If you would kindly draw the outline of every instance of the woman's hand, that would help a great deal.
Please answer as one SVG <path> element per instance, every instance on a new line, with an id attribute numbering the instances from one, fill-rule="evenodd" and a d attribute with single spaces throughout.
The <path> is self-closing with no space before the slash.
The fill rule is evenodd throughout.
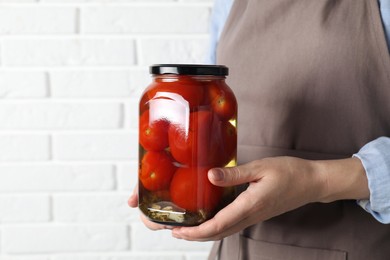
<path id="1" fill-rule="evenodd" d="M 237 232 L 251 225 L 255 224 L 312 202 L 329 202 L 340 199 L 361 199 L 369 197 L 368 184 L 364 169 L 359 159 L 353 158 L 340 160 L 318 161 L 305 160 L 291 157 L 276 157 L 254 161 L 237 167 L 212 169 L 208 173 L 210 182 L 218 186 L 231 186 L 248 183 L 248 188 L 243 192 L 230 204 L 218 212 L 215 217 L 196 227 L 173 227 L 172 235 L 177 238 L 196 241 L 218 240 Z"/>
<path id="2" fill-rule="evenodd" d="M 140 217 L 145 226 L 152 230 L 170 229 L 174 228 L 172 226 L 168 226 L 155 223 L 149 220 L 148 220 L 141 212 Z M 133 208 L 139 207 L 138 206 L 138 184 L 134 189 L 132 194 L 129 198 L 128 201 L 128 205 Z"/>

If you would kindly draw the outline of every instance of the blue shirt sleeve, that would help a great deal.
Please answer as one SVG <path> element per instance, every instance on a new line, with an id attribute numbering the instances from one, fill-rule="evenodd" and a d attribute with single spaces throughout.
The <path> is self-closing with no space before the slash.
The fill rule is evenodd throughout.
<path id="1" fill-rule="evenodd" d="M 359 200 L 356 202 L 376 219 L 382 223 L 390 224 L 390 137 L 381 137 L 366 144 L 358 153 L 353 155 L 361 160 L 366 172 L 369 184 L 370 196 L 369 200 Z M 209 51 L 206 61 L 210 64 L 215 64 L 216 60 L 216 50 L 220 36 L 223 30 L 224 25 L 229 14 L 233 0 L 215 0 L 214 6 L 211 19 L 211 25 L 210 32 L 211 34 Z M 378 0 L 380 8 L 381 16 L 388 47 L 390 51 L 390 0 Z"/>
<path id="2" fill-rule="evenodd" d="M 353 156 L 360 159 L 366 171 L 369 186 L 370 194 L 369 200 L 357 200 L 358 204 L 375 217 L 379 222 L 389 224 L 390 222 L 390 138 L 386 137 L 382 137 L 370 142 L 360 149 L 360 151 Z"/>
<path id="3" fill-rule="evenodd" d="M 234 0 L 215 0 L 214 5 L 211 16 L 210 32 L 210 36 L 209 49 L 206 59 L 206 64 L 216 64 L 216 53 L 217 45 L 225 23 L 230 12 L 231 7 Z"/>
<path id="4" fill-rule="evenodd" d="M 379 0 L 380 11 L 383 25 L 384 27 L 385 34 L 387 41 L 387 45 L 390 50 L 390 0 Z"/>

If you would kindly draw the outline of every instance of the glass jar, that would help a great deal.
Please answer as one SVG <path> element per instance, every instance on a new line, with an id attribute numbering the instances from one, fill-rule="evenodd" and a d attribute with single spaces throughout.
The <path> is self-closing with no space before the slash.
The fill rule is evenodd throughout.
<path id="1" fill-rule="evenodd" d="M 237 104 L 235 96 L 230 88 L 225 82 L 225 78 L 228 74 L 228 68 L 224 66 L 210 65 L 193 65 L 164 64 L 151 66 L 150 70 L 153 80 L 143 93 L 139 106 L 139 209 L 152 221 L 166 225 L 190 226 L 197 225 L 213 217 L 215 213 L 233 200 L 236 196 L 234 187 L 222 188 L 211 184 L 207 176 L 208 170 L 215 167 L 230 167 L 236 165 L 237 138 Z"/>

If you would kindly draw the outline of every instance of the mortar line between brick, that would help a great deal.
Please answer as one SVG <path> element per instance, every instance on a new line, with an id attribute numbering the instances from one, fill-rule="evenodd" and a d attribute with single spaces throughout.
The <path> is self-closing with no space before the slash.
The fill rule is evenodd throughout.
<path id="1" fill-rule="evenodd" d="M 132 251 L 132 239 L 131 232 L 132 234 L 132 229 L 130 224 L 128 224 L 127 227 L 127 234 L 128 244 L 127 246 L 129 251 Z"/>
<path id="2" fill-rule="evenodd" d="M 117 192 L 119 191 L 118 188 L 119 186 L 118 181 L 119 183 L 118 176 L 118 166 L 115 164 L 113 164 L 113 184 L 114 182 L 113 190 Z"/>
<path id="3" fill-rule="evenodd" d="M 2 70 L 7 68 L 5 67 L 4 66 L 4 59 L 5 55 L 4 55 L 5 53 L 4 48 L 5 46 L 3 37 L 0 37 L 0 69 Z"/>
<path id="4" fill-rule="evenodd" d="M 134 97 L 128 96 L 130 97 L 62 97 L 40 98 L 10 98 L 1 100 L 1 104 L 48 104 L 63 103 L 70 104 L 74 103 L 76 104 L 80 103 L 89 104 L 114 104 L 119 105 L 124 103 L 126 104 L 130 102 L 138 102 L 138 96 Z"/>
<path id="5" fill-rule="evenodd" d="M 8 161 L 4 162 L 4 161 L 0 162 L 0 168 L 5 167 L 40 167 L 61 166 L 65 166 L 63 167 L 72 166 L 105 166 L 121 164 L 134 164 L 138 163 L 137 157 L 133 159 L 130 159 L 125 161 L 105 160 L 104 161 L 100 160 L 89 160 L 67 161 L 63 161 L 57 160 L 59 161 L 52 160 L 54 161 Z"/>
<path id="6" fill-rule="evenodd" d="M 95 7 L 105 8 L 106 6 L 113 7 L 165 7 L 163 6 L 172 7 L 195 7 L 197 6 L 202 7 L 206 7 L 213 6 L 213 1 L 205 2 L 193 2 L 176 0 L 172 2 L 161 2 L 163 3 L 157 1 L 148 3 L 136 2 L 112 2 L 107 5 L 108 1 L 94 2 L 71 2 L 67 3 L 66 0 L 57 3 L 53 2 L 44 2 L 40 0 L 36 0 L 30 3 L 27 2 L 22 4 L 20 3 L 14 3 L 10 2 L 0 4 L 6 7 L 36 7 L 38 2 L 40 7 L 90 7 L 97 8 Z"/>
<path id="7" fill-rule="evenodd" d="M 29 135 L 33 136 L 40 135 L 53 135 L 57 134 L 61 135 L 65 134 L 66 135 L 88 135 L 93 134 L 91 135 L 97 134 L 97 135 L 101 134 L 106 135 L 117 135 L 138 134 L 138 129 L 134 128 L 124 129 L 114 128 L 116 129 L 103 129 L 99 128 L 95 129 L 42 129 L 23 129 L 25 130 L 17 129 L 13 129 L 9 128 L 11 129 L 6 129 L 0 130 L 0 136 L 9 135 L 15 136 L 16 135 Z"/>
<path id="8" fill-rule="evenodd" d="M 51 85 L 50 73 L 46 71 L 47 72 L 44 72 L 45 87 L 46 89 L 46 97 L 50 97 L 52 96 Z"/>
<path id="9" fill-rule="evenodd" d="M 124 101 L 120 103 L 120 115 L 118 124 L 118 128 L 121 129 L 126 129 L 126 120 L 127 116 L 126 109 L 126 104 L 130 102 L 127 101 Z"/>
<path id="10" fill-rule="evenodd" d="M 11 39 L 14 40 L 28 40 L 28 39 L 36 41 L 39 40 L 81 40 L 85 39 L 100 40 L 106 40 L 119 39 L 128 40 L 136 38 L 159 39 L 187 39 L 189 40 L 203 38 L 208 38 L 209 32 L 180 33 L 161 33 L 149 32 L 147 33 L 119 33 L 115 34 L 109 33 L 99 33 L 77 34 L 54 34 L 56 35 L 40 34 L 29 35 L 23 34 L 16 34 L 0 35 L 5 40 Z"/>
<path id="11" fill-rule="evenodd" d="M 53 194 L 50 194 L 49 197 L 49 218 L 48 222 L 54 222 L 54 201 Z"/>
<path id="12" fill-rule="evenodd" d="M 24 66 L 6 67 L 0 67 L 0 71 L 27 71 L 25 70 L 37 72 L 38 71 L 40 72 L 45 70 L 46 71 L 88 71 L 92 70 L 101 71 L 123 71 L 121 70 L 129 71 L 133 71 L 144 70 L 148 69 L 148 65 L 120 65 L 114 66 L 110 65 L 104 66 L 106 65 L 98 66 L 54 66 L 56 67 L 50 66 L 28 66 L 22 65 Z"/>
<path id="13" fill-rule="evenodd" d="M 2 39 L 0 37 L 0 69 L 3 69 L 4 68 L 3 63 L 4 63 L 3 58 L 4 60 L 4 55 L 2 54 L 4 54 L 3 50 L 4 46 Z"/>
<path id="14" fill-rule="evenodd" d="M 135 38 L 134 43 L 135 61 L 134 61 L 136 66 L 140 66 L 140 64 L 143 64 L 142 59 L 141 61 L 142 53 L 141 43 L 140 43 L 138 38 Z"/>
<path id="15" fill-rule="evenodd" d="M 51 133 L 48 137 L 48 161 L 53 161 L 54 156 L 53 153 L 54 149 L 53 148 L 54 143 L 53 145 L 53 137 Z"/>
<path id="16" fill-rule="evenodd" d="M 81 9 L 79 8 L 77 8 L 75 12 L 75 26 L 74 30 L 75 34 L 80 35 L 81 29 Z"/>

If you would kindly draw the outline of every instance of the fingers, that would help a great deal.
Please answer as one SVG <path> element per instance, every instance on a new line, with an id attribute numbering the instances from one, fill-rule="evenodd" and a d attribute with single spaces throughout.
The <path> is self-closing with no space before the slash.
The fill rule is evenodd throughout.
<path id="1" fill-rule="evenodd" d="M 128 205 L 133 208 L 136 208 L 138 205 L 138 185 L 136 185 L 131 196 L 129 197 L 128 201 Z"/>
<path id="2" fill-rule="evenodd" d="M 172 232 L 172 235 L 177 238 L 195 241 L 202 241 L 217 240 L 232 234 L 249 226 L 256 222 L 254 212 L 256 209 L 252 192 L 246 191 L 238 196 L 235 200 L 220 211 L 213 218 L 198 226 L 194 227 L 175 227 Z M 214 168 L 209 170 L 208 175 L 209 181 L 215 185 L 225 187 L 238 185 L 246 183 L 255 182 L 260 179 L 260 175 L 254 170 L 256 165 L 252 163 L 241 165 L 241 166 L 225 168 Z"/>
<path id="3" fill-rule="evenodd" d="M 145 226 L 151 230 L 155 231 L 157 230 L 170 229 L 174 228 L 171 226 L 159 224 L 151 221 L 146 217 L 142 213 L 140 217 Z"/>
<path id="4" fill-rule="evenodd" d="M 162 224 L 155 223 L 149 220 L 145 215 L 141 214 L 140 217 L 145 226 L 151 230 L 171 229 L 173 228 L 173 227 L 165 225 L 160 225 Z M 128 205 L 133 208 L 139 207 L 138 206 L 138 185 L 136 185 L 131 196 L 129 197 L 128 201 Z"/>
<path id="5" fill-rule="evenodd" d="M 258 180 L 257 171 L 253 171 L 253 167 L 250 163 L 234 167 L 220 168 L 213 168 L 208 171 L 208 177 L 211 183 L 217 186 L 225 187 L 238 185 Z"/>
<path id="6" fill-rule="evenodd" d="M 236 200 L 220 211 L 210 220 L 198 226 L 192 227 L 185 227 L 173 228 L 172 235 L 177 238 L 182 239 L 193 241 L 203 241 L 218 240 L 222 238 L 232 234 L 252 224 L 251 220 L 252 218 L 246 216 L 253 216 L 252 212 L 251 205 L 248 205 L 248 200 L 246 195 L 247 194 L 243 193 L 238 196 Z"/>

